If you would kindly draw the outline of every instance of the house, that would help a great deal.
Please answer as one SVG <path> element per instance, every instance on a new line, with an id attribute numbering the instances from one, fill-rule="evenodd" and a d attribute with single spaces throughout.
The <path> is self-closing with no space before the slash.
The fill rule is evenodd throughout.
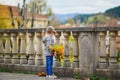
<path id="1" fill-rule="evenodd" d="M 108 17 L 106 22 L 106 26 L 114 27 L 113 26 L 119 27 L 120 25 L 120 19 L 116 18 L 112 18 Z"/>
<path id="2" fill-rule="evenodd" d="M 18 22 L 23 23 L 22 18 L 22 16 L 21 18 L 18 14 L 18 7 L 16 6 L 12 6 L 4 5 L 0 4 L 0 20 L 6 22 L 6 26 L 10 26 L 6 28 L 18 28 Z M 47 16 L 46 18 L 44 15 L 40 14 L 34 14 L 34 27 L 32 28 L 42 28 L 47 26 L 48 22 Z M 27 15 L 26 13 L 27 17 L 26 22 L 24 22 L 26 25 L 25 24 L 24 28 L 31 28 L 32 17 L 32 13 L 31 12 L 27 12 Z M 11 9 L 14 20 L 13 21 L 11 16 L 10 7 Z M 12 25 L 12 21 L 14 22 L 14 26 Z"/>

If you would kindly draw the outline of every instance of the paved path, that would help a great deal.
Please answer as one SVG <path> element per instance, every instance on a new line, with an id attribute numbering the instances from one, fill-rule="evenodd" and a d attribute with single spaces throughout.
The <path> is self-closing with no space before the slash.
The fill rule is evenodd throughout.
<path id="1" fill-rule="evenodd" d="M 27 74 L 13 73 L 8 73 L 0 72 L 0 80 L 74 80 L 76 79 L 68 78 L 59 78 L 55 79 L 43 77 L 39 77 L 36 75 L 31 74 Z"/>

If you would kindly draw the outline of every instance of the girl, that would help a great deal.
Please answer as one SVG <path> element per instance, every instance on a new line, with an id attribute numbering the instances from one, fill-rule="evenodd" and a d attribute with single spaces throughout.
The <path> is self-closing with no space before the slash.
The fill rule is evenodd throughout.
<path id="1" fill-rule="evenodd" d="M 47 33 L 43 39 L 43 42 L 45 46 L 46 62 L 46 77 L 52 78 L 56 78 L 56 76 L 51 75 L 53 74 L 52 70 L 53 62 L 53 57 L 52 52 L 49 47 L 51 46 L 49 45 L 54 46 L 55 42 L 55 40 L 53 36 L 55 33 L 55 31 L 53 27 L 52 26 L 48 26 L 50 27 L 47 27 L 46 31 Z"/>

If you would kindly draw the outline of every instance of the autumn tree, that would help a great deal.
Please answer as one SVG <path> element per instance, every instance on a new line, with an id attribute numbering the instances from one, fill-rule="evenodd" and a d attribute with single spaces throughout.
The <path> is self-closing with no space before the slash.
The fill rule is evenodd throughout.
<path id="1" fill-rule="evenodd" d="M 48 6 L 46 1 L 44 0 L 30 0 L 28 4 L 29 11 L 30 9 L 32 11 L 33 6 L 35 3 L 35 13 L 43 14 L 48 17 L 49 16 L 53 15 L 52 14 L 52 9 Z"/>
<path id="2" fill-rule="evenodd" d="M 4 5 L 0 5 L 0 29 L 12 28 L 11 23 L 10 13 L 9 10 L 8 6 Z"/>

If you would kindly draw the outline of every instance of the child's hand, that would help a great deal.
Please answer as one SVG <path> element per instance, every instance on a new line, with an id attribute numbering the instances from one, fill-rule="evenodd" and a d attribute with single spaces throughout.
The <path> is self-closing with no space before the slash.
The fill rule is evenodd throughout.
<path id="1" fill-rule="evenodd" d="M 54 50 L 53 46 L 51 45 L 50 44 L 49 48 L 51 51 Z"/>

